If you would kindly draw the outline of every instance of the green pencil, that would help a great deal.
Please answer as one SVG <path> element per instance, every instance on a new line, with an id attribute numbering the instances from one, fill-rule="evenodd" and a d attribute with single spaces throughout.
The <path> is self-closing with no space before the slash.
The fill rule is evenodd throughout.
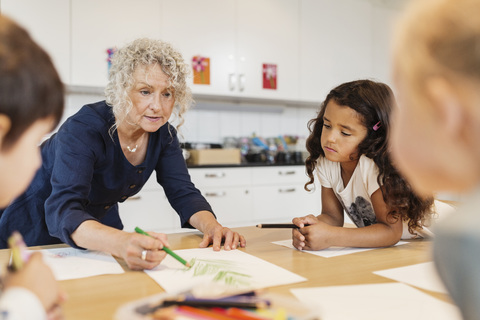
<path id="1" fill-rule="evenodd" d="M 191 266 L 187 261 L 183 259 L 175 253 L 170 249 L 169 248 L 164 246 L 162 249 L 163 250 L 168 254 L 169 254 L 178 261 L 184 265 L 188 267 L 192 267 Z M 135 230 L 137 233 L 152 237 L 152 236 L 138 227 L 135 227 Z"/>

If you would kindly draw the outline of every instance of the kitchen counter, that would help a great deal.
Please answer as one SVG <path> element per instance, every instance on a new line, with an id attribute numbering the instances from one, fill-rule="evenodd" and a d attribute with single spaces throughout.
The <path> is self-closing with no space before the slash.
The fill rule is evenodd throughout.
<path id="1" fill-rule="evenodd" d="M 253 162 L 247 163 L 249 162 L 245 163 L 237 164 L 225 164 L 203 165 L 187 165 L 187 167 L 191 169 L 198 168 L 232 168 L 253 167 L 274 167 L 295 166 L 303 166 L 306 164 L 302 163 L 275 163 Z"/>

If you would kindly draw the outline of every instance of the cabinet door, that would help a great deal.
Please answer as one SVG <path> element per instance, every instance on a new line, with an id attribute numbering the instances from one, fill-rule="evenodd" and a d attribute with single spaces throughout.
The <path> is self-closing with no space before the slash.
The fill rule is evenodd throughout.
<path id="1" fill-rule="evenodd" d="M 294 184 L 284 185 L 274 186 L 256 186 L 252 188 L 252 196 L 254 212 L 254 217 L 253 221 L 258 222 L 290 222 L 295 217 L 304 216 L 310 214 L 319 215 L 319 200 L 320 194 L 316 192 L 309 193 L 304 190 L 302 185 Z"/>
<path id="2" fill-rule="evenodd" d="M 251 168 L 198 168 L 194 169 L 190 169 L 189 171 L 192 181 L 198 188 L 209 187 L 236 186 L 250 186 L 251 182 Z"/>
<path id="3" fill-rule="evenodd" d="M 159 186 L 157 190 L 143 190 L 135 196 L 128 199 L 124 202 L 119 204 L 119 210 L 120 216 L 124 225 L 124 231 L 133 232 L 136 226 L 148 231 L 163 232 L 172 232 L 177 229 L 181 229 L 180 222 L 180 218 L 170 205 L 162 189 Z"/>
<path id="4" fill-rule="evenodd" d="M 373 74 L 372 44 L 373 40 L 372 21 L 372 5 L 369 1 L 349 0 L 301 0 L 300 37 L 300 99 L 302 100 L 318 102 L 324 100 L 327 93 L 334 87 L 344 82 L 355 80 L 361 78 L 371 78 Z"/>
<path id="5" fill-rule="evenodd" d="M 252 179 L 254 185 L 274 185 L 289 184 L 293 183 L 298 184 L 305 183 L 309 180 L 305 172 L 305 166 L 301 166 L 284 166 L 262 167 L 252 168 Z"/>
<path id="6" fill-rule="evenodd" d="M 241 94 L 250 97 L 296 100 L 299 96 L 299 55 L 298 50 L 299 40 L 299 2 L 290 0 L 238 0 L 237 5 L 237 16 L 238 62 L 239 86 L 243 87 Z M 277 64 L 277 90 L 263 89 L 263 64 Z"/>
<path id="7" fill-rule="evenodd" d="M 234 0 L 204 0 L 200 1 L 194 0 L 163 0 L 162 31 L 163 39 L 173 44 L 182 54 L 185 60 L 190 64 L 194 56 L 200 55 L 210 59 L 210 84 L 193 84 L 193 77 L 189 80 L 193 93 L 224 95 L 231 95 L 236 94 L 236 87 L 230 89 L 229 81 L 236 81 L 235 57 L 235 37 Z"/>
<path id="8" fill-rule="evenodd" d="M 83 86 L 106 86 L 108 76 L 107 49 L 111 48 L 120 47 L 137 38 L 143 37 L 160 38 L 160 0 L 118 0 L 114 1 L 106 0 L 71 0 L 72 6 L 72 84 Z"/>
<path id="9" fill-rule="evenodd" d="M 201 190 L 202 194 L 210 204 L 218 220 L 223 226 L 234 227 L 250 225 L 252 224 L 253 219 L 251 194 L 248 188 L 242 187 L 202 187 Z"/>
<path id="10" fill-rule="evenodd" d="M 1 13 L 10 17 L 20 24 L 29 31 L 31 35 L 50 55 L 61 78 L 64 83 L 70 83 L 70 2 L 63 0 L 1 0 Z"/>

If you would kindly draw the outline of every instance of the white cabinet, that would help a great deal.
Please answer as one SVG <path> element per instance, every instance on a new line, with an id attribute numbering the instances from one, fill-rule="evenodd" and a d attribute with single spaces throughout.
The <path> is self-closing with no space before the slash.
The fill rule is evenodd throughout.
<path id="1" fill-rule="evenodd" d="M 162 33 L 163 39 L 175 45 L 182 53 L 185 59 L 190 62 L 194 56 L 199 55 L 210 58 L 210 85 L 190 83 L 194 93 L 230 96 L 281 99 L 298 99 L 298 23 L 299 1 L 285 0 L 204 0 L 200 2 L 193 0 L 163 0 Z M 277 90 L 263 89 L 263 64 L 277 64 Z"/>
<path id="2" fill-rule="evenodd" d="M 181 52 L 186 62 L 190 64 L 193 57 L 199 55 L 210 58 L 210 85 L 193 85 L 193 78 L 189 79 L 189 83 L 194 93 L 230 95 L 238 92 L 238 88 L 234 85 L 230 91 L 229 82 L 231 74 L 232 80 L 236 77 L 235 52 L 235 0 L 204 0 L 200 2 L 196 0 L 163 0 L 162 28 L 162 39 L 171 43 Z"/>
<path id="3" fill-rule="evenodd" d="M 304 185 L 307 180 L 304 166 L 288 166 L 284 167 L 252 168 L 254 177 L 252 189 L 254 213 L 254 222 L 291 222 L 292 218 L 312 214 L 316 215 L 320 214 L 321 196 L 319 192 L 308 192 L 304 190 Z"/>
<path id="4" fill-rule="evenodd" d="M 119 204 L 119 213 L 124 226 L 125 231 L 133 232 L 135 227 L 138 226 L 145 230 L 159 232 L 171 232 L 180 228 L 180 218 L 170 205 L 161 186 L 156 183 L 155 173 L 149 180 L 142 190 L 136 195 Z"/>
<path id="5" fill-rule="evenodd" d="M 82 86 L 98 86 L 102 87 L 106 85 L 108 76 L 107 49 L 112 48 L 118 48 L 139 37 L 149 37 L 158 38 L 160 34 L 160 24 L 161 4 L 159 0 L 117 0 L 113 1 L 107 0 L 71 0 L 72 6 L 72 21 L 71 32 L 72 50 L 71 54 L 72 76 L 70 84 Z"/>
<path id="6" fill-rule="evenodd" d="M 192 180 L 195 185 L 210 204 L 219 222 L 226 226 L 232 227 L 235 226 L 250 225 L 253 220 L 252 195 L 250 191 L 251 185 L 251 170 L 247 168 L 199 168 L 189 170 Z"/>
<path id="7" fill-rule="evenodd" d="M 309 193 L 303 189 L 306 179 L 304 166 L 281 166 L 263 167 L 219 168 L 193 168 L 189 169 L 192 181 L 209 203 L 221 224 L 230 227 L 248 226 L 264 222 L 290 222 L 292 218 L 309 214 L 319 215 L 321 207 L 321 196 L 319 192 Z M 180 231 L 179 217 L 169 204 L 163 191 L 153 175 L 137 196 L 119 204 L 120 215 L 124 224 L 125 230 L 132 231 L 137 225 L 148 230 L 168 233 Z"/>
<path id="8" fill-rule="evenodd" d="M 344 82 L 364 78 L 372 78 L 373 62 L 372 54 L 373 38 L 372 3 L 368 1 L 348 0 L 300 0 L 301 5 L 300 38 L 300 99 L 306 101 L 314 101 L 319 102 L 324 100 L 327 93 L 334 87 Z"/>
<path id="9" fill-rule="evenodd" d="M 299 38 L 299 1 L 285 0 L 237 0 L 237 31 L 238 51 L 237 55 L 239 60 L 237 72 L 240 76 L 240 86 L 244 86 L 244 94 L 249 97 L 296 100 L 299 96 L 299 54 L 298 50 Z M 277 90 L 263 89 L 263 64 L 275 64 L 277 68 Z"/>
<path id="10" fill-rule="evenodd" d="M 70 83 L 70 2 L 63 0 L 1 0 L 1 13 L 10 17 L 27 29 L 35 41 L 49 53 L 61 78 L 64 83 Z"/>

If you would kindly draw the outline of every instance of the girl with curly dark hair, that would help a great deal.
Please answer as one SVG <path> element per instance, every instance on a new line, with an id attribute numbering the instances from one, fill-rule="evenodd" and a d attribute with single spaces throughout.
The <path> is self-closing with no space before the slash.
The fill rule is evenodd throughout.
<path id="1" fill-rule="evenodd" d="M 316 173 L 321 185 L 322 205 L 322 213 L 317 217 L 310 215 L 293 219 L 293 223 L 300 228 L 293 230 L 293 244 L 297 249 L 318 250 L 334 246 L 365 247 L 380 247 L 393 245 L 403 238 L 411 238 L 423 236 L 430 231 L 426 228 L 433 213 L 433 198 L 421 198 L 414 193 L 409 185 L 398 172 L 392 163 L 387 142 L 390 124 L 389 118 L 395 102 L 392 90 L 385 84 L 368 80 L 359 80 L 342 84 L 330 91 L 322 105 L 317 117 L 309 121 L 310 135 L 305 143 L 310 156 L 306 159 L 306 171 L 310 179 L 306 184 L 305 189 L 310 190 Z M 358 228 L 344 228 L 344 210 Z"/>

